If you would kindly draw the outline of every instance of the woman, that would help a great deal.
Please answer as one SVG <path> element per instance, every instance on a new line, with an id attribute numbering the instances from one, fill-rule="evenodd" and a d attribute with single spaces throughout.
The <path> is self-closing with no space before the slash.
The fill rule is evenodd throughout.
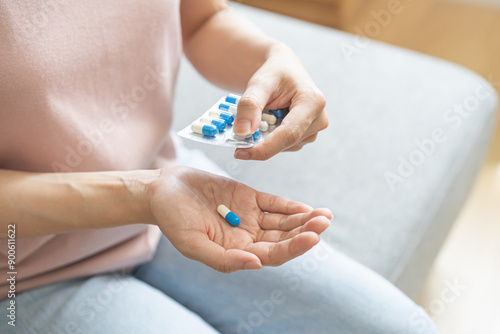
<path id="1" fill-rule="evenodd" d="M 259 125 L 261 109 L 291 108 L 283 124 L 255 148 L 235 150 L 235 159 L 266 160 L 283 151 L 295 151 L 312 142 L 328 124 L 324 98 L 293 52 L 232 12 L 222 0 L 105 1 L 20 3 L 8 0 L 0 4 L 1 53 L 0 108 L 0 189 L 2 271 L 7 274 L 3 287 L 1 306 L 8 318 L 0 324 L 1 332 L 42 333 L 369 333 L 437 333 L 435 327 L 419 308 L 387 281 L 318 242 L 333 217 L 329 209 L 313 209 L 307 205 L 260 192 L 229 179 L 176 164 L 174 144 L 168 135 L 176 74 L 182 51 L 207 80 L 233 91 L 244 91 L 235 121 L 235 132 L 242 137 L 255 132 Z M 215 211 L 219 203 L 229 206 L 242 220 L 238 228 L 231 227 Z M 209 162 L 204 159 L 196 165 L 208 170 Z"/>

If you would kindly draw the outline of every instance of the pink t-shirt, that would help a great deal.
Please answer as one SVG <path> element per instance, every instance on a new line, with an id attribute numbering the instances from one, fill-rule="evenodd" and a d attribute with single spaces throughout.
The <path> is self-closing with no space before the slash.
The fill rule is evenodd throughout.
<path id="1" fill-rule="evenodd" d="M 182 47 L 179 6 L 179 0 L 63 1 L 22 1 L 9 0 L 0 2 L 0 169 L 40 172 L 61 172 L 123 170 L 157 168 L 175 158 L 173 143 L 168 133 L 171 123 L 173 93 Z M 121 227 L 91 230 L 37 237 L 16 238 L 16 292 L 65 279 L 130 268 L 151 258 L 161 235 L 158 227 L 138 224 Z M 1 239 L 0 246 L 1 298 L 5 298 L 8 288 L 6 280 L 7 266 L 7 240 Z M 23 221 L 16 222 L 18 232 L 23 229 Z"/>

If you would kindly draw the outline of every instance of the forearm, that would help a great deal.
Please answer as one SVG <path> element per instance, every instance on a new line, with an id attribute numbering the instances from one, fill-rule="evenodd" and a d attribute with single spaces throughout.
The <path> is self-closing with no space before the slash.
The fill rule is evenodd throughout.
<path id="1" fill-rule="evenodd" d="M 213 83 L 219 86 L 236 91 L 243 91 L 252 76 L 273 53 L 289 53 L 289 49 L 281 43 L 265 35 L 259 28 L 243 17 L 228 9 L 220 9 L 214 13 L 193 31 L 192 29 L 184 34 L 184 50 L 187 57 L 200 73 Z M 183 14 L 183 20 L 189 20 L 188 14 Z M 180 12 L 187 12 L 190 8 L 183 8 Z"/>
<path id="2" fill-rule="evenodd" d="M 146 197 L 148 184 L 156 177 L 157 171 L 104 172 L 74 173 L 32 173 L 4 170 L 0 170 L 0 237 L 5 239 L 8 224 L 17 223 L 17 236 L 31 236 L 64 233 L 79 230 L 112 227 L 135 223 L 148 223 L 152 221 L 149 211 L 149 204 Z"/>

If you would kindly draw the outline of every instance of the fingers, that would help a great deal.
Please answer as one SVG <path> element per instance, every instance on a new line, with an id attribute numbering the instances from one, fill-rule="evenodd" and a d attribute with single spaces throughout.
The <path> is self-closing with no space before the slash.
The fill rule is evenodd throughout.
<path id="1" fill-rule="evenodd" d="M 292 107 L 290 111 L 281 124 L 272 132 L 267 136 L 265 140 L 252 148 L 246 149 L 238 149 L 235 153 L 235 158 L 245 160 L 267 160 L 278 153 L 285 150 L 299 150 L 301 146 L 295 147 L 297 144 L 313 142 L 316 138 L 318 132 L 324 130 L 328 125 L 328 118 L 324 109 L 320 109 L 325 105 L 322 103 L 313 104 L 307 103 L 308 99 L 304 100 Z"/>
<path id="2" fill-rule="evenodd" d="M 296 145 L 289 148 L 283 151 L 288 152 L 296 152 L 301 150 L 304 146 L 305 145 L 300 143 Z"/>
<path id="3" fill-rule="evenodd" d="M 302 140 L 302 143 L 307 143 L 305 144 L 313 143 L 317 138 L 318 134 L 316 133 Z"/>
<path id="4" fill-rule="evenodd" d="M 318 133 L 315 133 L 315 134 L 304 139 L 302 141 L 295 145 L 291 147 L 284 150 L 284 151 L 289 152 L 295 152 L 301 150 L 306 144 L 313 143 L 317 138 Z"/>
<path id="5" fill-rule="evenodd" d="M 268 266 L 277 266 L 305 253 L 320 241 L 319 235 L 313 232 L 303 232 L 289 239 L 275 243 L 269 242 L 258 242 L 250 245 L 244 250 L 246 250 L 258 256 L 262 264 Z"/>
<path id="6" fill-rule="evenodd" d="M 216 270 L 224 273 L 228 273 L 240 270 L 249 269 L 262 269 L 262 264 L 258 256 L 247 251 L 238 249 L 226 249 L 210 240 L 206 235 L 200 235 L 198 238 L 192 239 L 190 245 L 183 254 L 189 258 L 201 262 L 210 267 Z"/>
<path id="7" fill-rule="evenodd" d="M 289 214 L 305 213 L 313 210 L 313 208 L 303 203 L 298 202 L 287 199 L 286 198 L 269 194 L 260 192 L 258 192 L 256 197 L 257 203 L 259 207 L 263 212 L 278 213 L 286 214 L 291 215 Z"/>
<path id="8" fill-rule="evenodd" d="M 327 229 L 330 225 L 330 220 L 323 216 L 319 216 L 307 221 L 307 222 L 289 231 L 273 230 L 264 230 L 257 238 L 257 242 L 277 242 L 285 240 L 292 238 L 297 235 L 304 232 L 313 232 L 319 235 Z"/>
<path id="9" fill-rule="evenodd" d="M 260 224 L 261 230 L 270 230 L 289 231 L 298 227 L 302 226 L 312 219 L 316 217 L 323 217 L 329 222 L 333 217 L 333 215 L 329 209 L 319 208 L 307 213 L 302 214 L 285 215 L 281 214 L 277 214 L 271 213 L 265 214 Z"/>
<path id="10" fill-rule="evenodd" d="M 274 88 L 277 84 L 275 81 L 277 80 L 276 76 L 264 76 L 258 73 L 253 76 L 249 82 L 246 90 L 243 94 L 238 104 L 238 108 L 234 124 L 234 130 L 235 134 L 241 137 L 247 136 L 258 130 L 260 124 L 262 112 L 273 94 Z"/>

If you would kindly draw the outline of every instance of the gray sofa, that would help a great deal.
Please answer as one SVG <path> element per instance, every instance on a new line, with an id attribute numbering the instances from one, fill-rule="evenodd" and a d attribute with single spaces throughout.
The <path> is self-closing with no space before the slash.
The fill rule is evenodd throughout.
<path id="1" fill-rule="evenodd" d="M 183 140 L 187 147 L 201 149 L 232 177 L 259 190 L 306 202 L 315 207 L 329 207 L 337 218 L 322 238 L 337 249 L 386 277 L 410 296 L 415 298 L 469 191 L 484 157 L 493 129 L 497 98 L 491 86 L 478 75 L 448 62 L 378 42 L 362 40 L 352 35 L 241 5 L 233 5 L 234 9 L 249 18 L 269 34 L 291 46 L 302 59 L 306 67 L 326 96 L 331 126 L 320 135 L 316 143 L 308 146 L 300 152 L 281 154 L 265 162 L 245 162 L 233 160 L 233 149 L 215 147 Z M 183 61 L 176 94 L 174 130 L 180 130 L 227 92 L 215 87 L 199 76 L 189 63 Z"/>

